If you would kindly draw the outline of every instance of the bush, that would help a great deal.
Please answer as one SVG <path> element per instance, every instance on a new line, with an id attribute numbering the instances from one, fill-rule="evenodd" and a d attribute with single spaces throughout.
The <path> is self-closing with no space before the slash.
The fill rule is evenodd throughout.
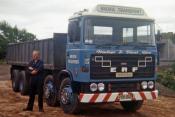
<path id="1" fill-rule="evenodd" d="M 175 83 L 174 74 L 175 72 L 173 71 L 173 67 L 172 70 L 170 70 L 158 72 L 158 77 L 157 82 L 158 82 L 171 89 L 175 91 Z"/>

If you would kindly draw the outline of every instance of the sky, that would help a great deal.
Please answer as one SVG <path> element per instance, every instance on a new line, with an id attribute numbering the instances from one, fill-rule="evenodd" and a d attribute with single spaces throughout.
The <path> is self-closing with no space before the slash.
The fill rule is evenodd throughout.
<path id="1" fill-rule="evenodd" d="M 156 22 L 156 27 L 162 31 L 163 32 L 175 32 L 175 0 L 0 0 L 0 21 L 5 20 L 14 27 L 16 25 L 21 29 L 25 28 L 27 31 L 32 33 L 36 35 L 38 39 L 52 37 L 54 32 L 67 32 L 68 18 L 75 12 L 85 9 L 90 9 L 94 7 L 95 5 L 99 4 L 120 5 L 125 6 L 140 7 L 144 9 L 149 16 L 154 18 Z"/>

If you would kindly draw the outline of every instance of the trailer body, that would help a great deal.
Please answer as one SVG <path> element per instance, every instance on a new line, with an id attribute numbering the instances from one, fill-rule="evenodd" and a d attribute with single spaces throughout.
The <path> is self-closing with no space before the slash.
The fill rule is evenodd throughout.
<path id="1" fill-rule="evenodd" d="M 66 68 L 66 48 L 67 38 L 67 34 L 59 33 L 55 33 L 53 37 L 53 38 L 46 39 L 29 42 L 19 43 L 15 44 L 11 44 L 8 46 L 7 55 L 6 59 L 8 64 L 19 66 L 27 66 L 30 60 L 31 61 L 32 59 L 32 51 L 34 50 L 38 50 L 40 53 L 40 59 L 43 60 L 44 64 L 44 68 L 50 70 L 61 70 Z"/>

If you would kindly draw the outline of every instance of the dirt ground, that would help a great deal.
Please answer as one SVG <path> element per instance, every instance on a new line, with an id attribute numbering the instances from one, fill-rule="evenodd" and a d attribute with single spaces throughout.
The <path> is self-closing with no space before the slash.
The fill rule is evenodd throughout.
<path id="1" fill-rule="evenodd" d="M 37 116 L 44 117 L 94 117 L 143 117 L 175 117 L 175 110 L 174 112 L 175 106 L 175 98 L 171 97 L 159 96 L 158 100 L 152 101 L 145 101 L 143 106 L 139 111 L 135 113 L 131 113 L 125 112 L 119 104 L 111 104 L 100 106 L 102 105 L 91 106 L 87 106 L 83 108 L 79 115 L 72 115 L 64 114 L 64 113 L 61 108 L 57 107 L 53 108 L 54 107 L 49 107 L 45 104 L 44 103 L 44 108 L 45 112 L 43 113 L 39 113 L 38 110 L 37 106 L 37 102 L 35 103 L 34 110 L 33 112 L 23 112 L 22 110 L 26 105 L 26 104 L 28 97 L 21 96 L 19 93 L 15 93 L 12 91 L 9 72 L 9 66 L 5 65 L 0 65 L 0 117 L 39 117 Z M 175 92 L 170 92 L 173 93 Z"/>
<path id="2" fill-rule="evenodd" d="M 3 80 L 9 80 L 10 78 L 10 73 L 9 75 L 10 71 L 10 66 L 3 64 L 2 66 L 0 63 L 0 81 Z"/>

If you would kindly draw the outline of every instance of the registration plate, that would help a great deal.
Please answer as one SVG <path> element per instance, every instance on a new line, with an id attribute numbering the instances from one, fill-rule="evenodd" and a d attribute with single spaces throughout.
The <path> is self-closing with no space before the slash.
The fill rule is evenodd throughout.
<path id="1" fill-rule="evenodd" d="M 131 100 L 135 98 L 134 97 L 133 94 L 128 93 L 124 94 L 126 93 L 122 94 L 121 93 L 118 97 L 118 100 L 123 101 Z"/>
<path id="2" fill-rule="evenodd" d="M 116 73 L 116 77 L 133 77 L 133 73 L 131 72 L 122 73 L 120 72 L 121 73 Z"/>

